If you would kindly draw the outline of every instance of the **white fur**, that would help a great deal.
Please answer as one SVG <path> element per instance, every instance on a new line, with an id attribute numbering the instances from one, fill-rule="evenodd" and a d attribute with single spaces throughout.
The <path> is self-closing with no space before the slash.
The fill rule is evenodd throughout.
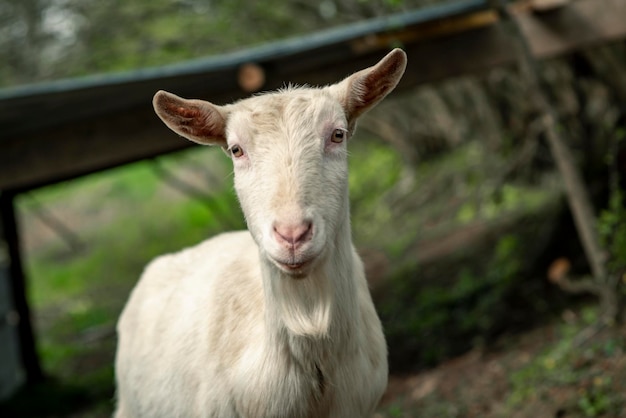
<path id="1" fill-rule="evenodd" d="M 346 143 L 358 116 L 376 104 L 395 87 L 405 69 L 406 57 L 402 51 L 395 50 L 373 67 L 360 72 L 335 85 L 324 88 L 290 88 L 277 92 L 253 97 L 225 107 L 196 100 L 186 100 L 162 91 L 155 96 L 155 110 L 170 128 L 193 141 L 244 150 L 242 157 L 233 156 L 236 190 L 250 230 L 223 234 L 180 252 L 159 257 L 148 266 L 131 295 L 118 324 L 119 341 L 116 362 L 118 406 L 115 417 L 315 418 L 322 417 L 351 418 L 371 416 L 387 384 L 386 348 L 382 329 L 370 296 L 361 261 L 352 244 L 349 215 L 347 159 Z M 336 131 L 348 132 L 344 141 L 332 141 Z"/>

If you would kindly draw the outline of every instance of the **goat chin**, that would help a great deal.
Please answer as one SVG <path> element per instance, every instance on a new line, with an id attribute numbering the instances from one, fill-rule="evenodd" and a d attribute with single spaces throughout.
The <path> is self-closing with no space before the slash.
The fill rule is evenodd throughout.
<path id="1" fill-rule="evenodd" d="M 387 352 L 381 324 L 371 299 L 361 261 L 352 243 L 349 217 L 347 139 L 353 133 L 357 118 L 376 104 L 395 88 L 406 67 L 406 54 L 397 48 L 375 65 L 354 74 L 336 84 L 321 88 L 289 88 L 221 106 L 200 100 L 188 100 L 160 90 L 152 100 L 157 115 L 177 134 L 200 144 L 224 147 L 233 160 L 235 188 L 250 231 L 225 233 L 177 253 L 159 257 L 148 265 L 128 300 L 118 323 L 118 347 L 116 357 L 117 407 L 114 417 L 221 417 L 358 418 L 372 415 L 387 384 Z"/>
<path id="2" fill-rule="evenodd" d="M 333 290 L 326 275 L 312 273 L 294 274 L 277 274 L 279 280 L 272 280 L 270 284 L 277 304 L 277 308 L 284 323 L 289 332 L 298 336 L 323 337 L 327 335 L 330 326 L 332 305 L 334 301 Z"/>

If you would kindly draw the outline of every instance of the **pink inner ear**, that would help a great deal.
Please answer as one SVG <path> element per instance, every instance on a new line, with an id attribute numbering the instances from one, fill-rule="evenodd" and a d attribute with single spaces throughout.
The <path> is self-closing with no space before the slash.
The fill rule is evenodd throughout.
<path id="1" fill-rule="evenodd" d="M 194 115 L 191 120 L 195 122 L 191 126 L 195 131 L 199 137 L 208 138 L 220 139 L 220 140 L 225 138 L 225 122 L 222 116 L 216 111 L 209 107 L 202 109 L 189 109 Z"/>
<path id="2" fill-rule="evenodd" d="M 165 110 L 165 114 L 170 123 L 174 124 L 178 129 L 187 134 L 196 137 L 204 137 L 211 136 L 214 127 L 209 116 L 196 106 L 190 105 L 188 107 L 178 106 L 171 102 L 167 102 Z"/>
<path id="3" fill-rule="evenodd" d="M 178 98 L 174 99 L 164 95 L 163 95 L 158 98 L 157 104 L 158 106 L 157 113 L 172 123 L 181 123 L 183 120 L 196 119 L 201 117 L 201 111 L 197 105 L 195 105 L 190 101 L 184 101 Z"/>
<path id="4" fill-rule="evenodd" d="M 159 92 L 155 97 L 154 106 L 157 114 L 166 124 L 169 127 L 180 135 L 199 143 L 206 144 L 220 144 L 225 141 L 224 135 L 225 125 L 225 121 L 222 115 L 208 103 L 198 100 L 187 100 L 171 94 L 163 92 Z"/>
<path id="5" fill-rule="evenodd" d="M 405 60 L 399 58 L 399 55 L 393 52 L 389 55 L 393 54 L 398 58 L 389 60 L 389 56 L 377 64 L 372 71 L 367 74 L 361 82 L 364 88 L 365 93 L 361 100 L 366 107 L 370 104 L 378 101 L 385 97 L 395 87 L 404 71 L 405 65 Z"/>
<path id="6" fill-rule="evenodd" d="M 187 108 L 179 106 L 174 109 L 173 108 L 173 113 L 178 113 L 179 116 L 185 118 L 196 118 L 200 116 L 200 113 L 198 109 L 194 107 L 195 108 Z"/>
<path id="7" fill-rule="evenodd" d="M 349 122 L 352 125 L 356 119 L 383 99 L 389 93 L 395 88 L 403 74 L 406 66 L 406 54 L 398 48 L 391 52 L 376 65 L 367 69 L 360 71 L 349 78 L 350 82 L 349 91 L 345 101 L 345 108 Z"/>
<path id="8" fill-rule="evenodd" d="M 364 107 L 368 107 L 371 103 L 376 102 L 393 88 L 394 84 L 390 82 L 385 78 L 380 78 L 380 74 L 369 74 L 363 81 L 365 94 L 361 98 L 361 102 Z"/>

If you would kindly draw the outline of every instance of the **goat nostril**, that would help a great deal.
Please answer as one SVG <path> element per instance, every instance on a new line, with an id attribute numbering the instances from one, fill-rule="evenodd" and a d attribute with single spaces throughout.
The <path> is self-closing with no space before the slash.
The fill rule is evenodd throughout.
<path id="1" fill-rule="evenodd" d="M 274 233 L 277 240 L 291 245 L 301 244 L 311 239 L 313 231 L 313 223 L 308 221 L 296 225 L 288 224 L 278 224 L 274 225 Z"/>
<path id="2" fill-rule="evenodd" d="M 305 242 L 311 239 L 313 230 L 312 225 L 313 227 L 312 222 L 305 222 L 301 231 L 300 235 L 297 237 L 296 242 Z"/>

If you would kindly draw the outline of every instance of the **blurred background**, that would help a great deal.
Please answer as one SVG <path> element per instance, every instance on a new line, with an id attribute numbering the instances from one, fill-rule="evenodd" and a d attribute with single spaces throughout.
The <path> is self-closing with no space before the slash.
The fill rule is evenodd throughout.
<path id="1" fill-rule="evenodd" d="M 332 38 L 353 29 L 361 36 L 351 44 L 355 57 L 367 52 L 380 59 L 391 46 L 407 47 L 410 65 L 407 84 L 362 119 L 350 152 L 353 238 L 365 261 L 373 296 L 385 328 L 390 354 L 391 382 L 379 410 L 379 417 L 626 417 L 626 329 L 623 324 L 626 277 L 626 213 L 624 198 L 626 165 L 626 19 L 609 28 L 612 7 L 624 12 L 620 0 L 518 1 L 498 11 L 498 2 L 423 0 L 272 0 L 255 2 L 242 0 L 0 0 L 0 104 L 29 94 L 29 87 L 49 86 L 56 91 L 75 82 L 93 83 L 109 74 L 132 78 L 136 70 L 166 68 L 211 57 L 237 57 L 286 39 L 303 39 L 290 46 Z M 39 187 L 1 191 L 13 204 L 38 357 L 45 378 L 25 385 L 3 382 L 2 417 L 109 417 L 114 407 L 115 322 L 144 265 L 155 256 L 181 249 L 222 231 L 245 227 L 232 187 L 232 167 L 221 151 L 196 146 Z M 512 43 L 511 59 L 483 57 L 481 48 L 454 47 L 478 34 L 496 42 L 506 36 Z M 564 38 L 544 36 L 523 22 L 536 22 L 574 28 Z M 9 152 L 12 136 L 0 126 L 0 153 Z M 264 76 L 279 77 L 270 66 L 259 66 L 262 90 Z M 433 48 L 427 60 L 417 53 L 428 49 L 423 45 L 448 45 L 451 49 Z M 254 76 L 252 88 L 239 80 L 242 97 L 257 89 Z M 348 66 L 334 68 L 340 79 L 356 69 Z M 469 65 L 467 70 L 447 64 L 451 58 Z M 594 3 L 598 14 L 576 15 Z M 487 62 L 479 72 L 469 64 L 480 59 Z M 18 376 L 7 377 L 21 383 L 27 380 L 18 366 Z M 408 25 L 401 17 L 416 16 L 419 24 Z M 10 308 L 2 325 L 12 324 Z M 148 106 L 153 92 L 141 98 Z"/>

